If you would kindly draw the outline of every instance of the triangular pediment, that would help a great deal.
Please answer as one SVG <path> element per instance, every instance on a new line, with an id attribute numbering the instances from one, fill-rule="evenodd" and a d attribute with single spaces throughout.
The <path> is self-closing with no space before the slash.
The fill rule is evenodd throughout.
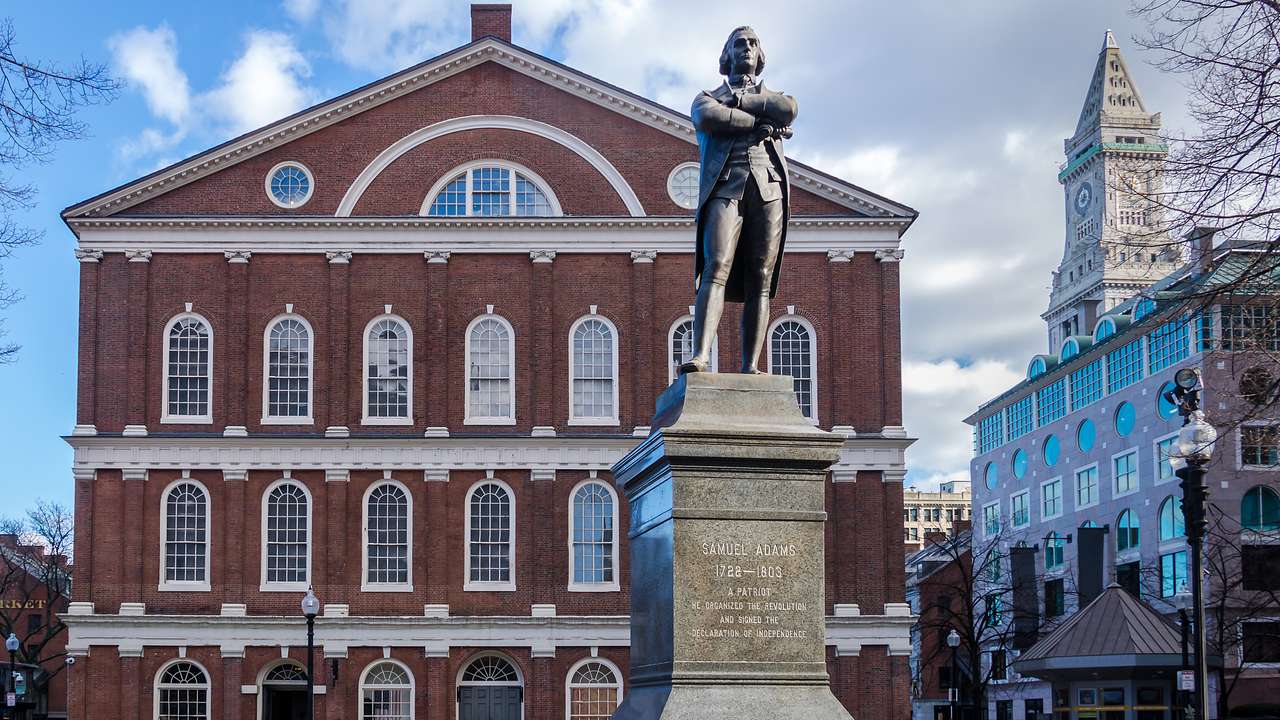
<path id="1" fill-rule="evenodd" d="M 250 132 L 160 170 L 67 208 L 62 215 L 65 220 L 110 216 L 169 191 L 188 184 L 415 91 L 485 63 L 496 63 L 694 145 L 697 138 L 688 116 L 497 38 L 486 37 Z M 913 209 L 793 160 L 789 165 L 793 186 L 831 201 L 865 216 L 911 220 L 917 215 Z"/>
<path id="2" fill-rule="evenodd" d="M 1075 133 L 1077 137 L 1103 124 L 1108 116 L 1135 117 L 1148 115 L 1140 92 L 1129 71 L 1113 33 L 1108 29 L 1087 90 Z"/>

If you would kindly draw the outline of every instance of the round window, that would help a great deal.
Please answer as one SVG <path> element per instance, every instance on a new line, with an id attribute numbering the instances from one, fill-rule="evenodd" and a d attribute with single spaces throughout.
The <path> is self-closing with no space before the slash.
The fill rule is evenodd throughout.
<path id="1" fill-rule="evenodd" d="M 687 209 L 695 209 L 698 203 L 700 166 L 696 163 L 686 163 L 676 167 L 669 175 L 667 186 L 669 195 L 674 203 L 680 207 Z"/>
<path id="2" fill-rule="evenodd" d="M 1116 433 L 1121 436 L 1126 436 L 1133 431 L 1136 421 L 1136 414 L 1134 406 L 1128 402 L 1122 402 L 1116 409 L 1114 418 Z"/>
<path id="3" fill-rule="evenodd" d="M 985 479 L 986 487 L 993 490 L 998 487 L 998 468 L 995 462 L 987 464 L 985 471 Z"/>
<path id="4" fill-rule="evenodd" d="M 1046 466 L 1053 466 L 1058 462 L 1060 454 L 1060 443 L 1056 435 L 1050 435 L 1045 438 L 1043 449 L 1043 456 Z"/>
<path id="5" fill-rule="evenodd" d="M 1178 406 L 1166 397 L 1166 393 L 1172 392 L 1176 386 L 1171 382 L 1167 382 L 1160 388 L 1157 400 L 1157 410 L 1160 417 L 1165 420 L 1169 420 L 1178 414 Z"/>
<path id="6" fill-rule="evenodd" d="M 1015 478 L 1020 479 L 1025 476 L 1028 468 L 1028 456 L 1024 449 L 1019 449 L 1015 451 L 1012 460 L 1012 471 Z"/>
<path id="7" fill-rule="evenodd" d="M 278 206 L 291 209 L 304 205 L 311 197 L 314 187 L 311 174 L 304 166 L 296 162 L 285 162 L 277 165 L 268 173 L 266 180 L 266 191 L 269 198 Z"/>
<path id="8" fill-rule="evenodd" d="M 1086 419 L 1079 424 L 1076 435 L 1077 445 L 1081 452 L 1088 452 L 1092 450 L 1096 436 L 1095 426 L 1091 420 Z"/>

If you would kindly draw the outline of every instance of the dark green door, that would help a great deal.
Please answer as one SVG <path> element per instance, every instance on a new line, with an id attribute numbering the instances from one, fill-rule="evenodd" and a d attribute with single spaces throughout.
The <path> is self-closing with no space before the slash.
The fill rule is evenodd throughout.
<path id="1" fill-rule="evenodd" d="M 509 686 L 465 686 L 459 688 L 458 694 L 459 706 L 459 720 L 521 720 L 522 688 Z"/>

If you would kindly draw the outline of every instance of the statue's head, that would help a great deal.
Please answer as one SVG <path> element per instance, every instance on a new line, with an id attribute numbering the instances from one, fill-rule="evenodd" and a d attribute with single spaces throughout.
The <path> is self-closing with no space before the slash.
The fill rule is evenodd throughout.
<path id="1" fill-rule="evenodd" d="M 732 31 L 726 41 L 719 59 L 719 71 L 721 75 L 729 75 L 737 73 L 761 74 L 765 67 L 765 55 L 756 32 L 750 26 L 740 26 Z M 746 68 L 740 68 L 740 64 L 746 64 Z M 754 60 L 754 67 L 750 66 Z"/>

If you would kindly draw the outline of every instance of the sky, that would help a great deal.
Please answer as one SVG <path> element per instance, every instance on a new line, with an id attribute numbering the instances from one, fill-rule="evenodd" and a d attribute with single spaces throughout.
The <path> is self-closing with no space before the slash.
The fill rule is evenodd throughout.
<path id="1" fill-rule="evenodd" d="M 1069 2 L 900 0 L 685 3 L 675 0 L 514 0 L 514 43 L 684 112 L 696 90 L 718 84 L 715 62 L 725 35 L 738 24 L 754 25 L 769 58 L 765 81 L 796 96 L 802 109 L 788 155 L 917 209 L 921 216 L 903 238 L 902 290 L 905 425 L 918 442 L 908 452 L 908 484 L 930 489 L 943 479 L 967 479 L 972 437 L 962 418 L 1023 377 L 1027 361 L 1047 343 L 1042 319 L 1051 271 L 1062 257 L 1064 197 L 1056 179 L 1064 139 L 1073 132 L 1105 31 L 1113 28 L 1149 110 L 1163 111 L 1166 132 L 1186 130 L 1185 92 L 1178 79 L 1161 74 L 1132 40 L 1146 31 L 1123 0 L 1073 0 Z M 16 515 L 41 498 L 72 504 L 71 451 L 62 438 L 74 425 L 78 274 L 73 236 L 58 217 L 63 208 L 254 128 L 469 41 L 469 3 L 453 0 L 286 0 L 282 2 L 152 3 L 63 2 L 9 4 L 19 54 L 64 64 L 81 56 L 105 64 L 127 83 L 114 103 L 84 109 L 87 137 L 60 145 L 50 162 L 13 171 L 39 188 L 36 205 L 18 219 L 44 232 L 43 242 L 4 262 L 4 275 L 26 298 L 5 316 L 6 341 L 23 345 L 18 360 L 0 368 L 0 515 Z"/>

